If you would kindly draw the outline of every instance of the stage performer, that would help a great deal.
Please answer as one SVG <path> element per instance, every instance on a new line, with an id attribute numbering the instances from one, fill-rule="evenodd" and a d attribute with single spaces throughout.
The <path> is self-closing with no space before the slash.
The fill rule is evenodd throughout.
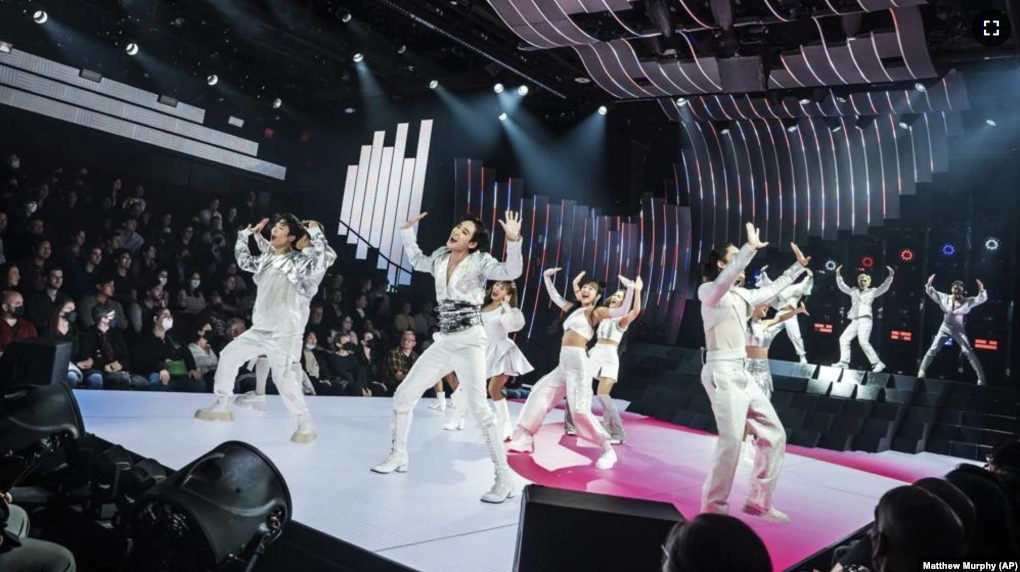
<path id="1" fill-rule="evenodd" d="M 255 258 L 251 253 L 247 242 L 250 235 L 260 233 L 270 219 L 263 219 L 259 224 L 240 231 L 235 246 L 235 255 L 238 267 L 253 274 L 258 289 L 252 319 L 252 328 L 230 342 L 221 353 L 213 387 L 217 397 L 213 406 L 196 411 L 195 418 L 208 421 L 232 421 L 233 391 L 237 372 L 243 364 L 261 355 L 268 357 L 276 386 L 287 408 L 298 419 L 298 428 L 292 436 L 292 442 L 306 443 L 316 439 L 317 433 L 293 367 L 300 354 L 308 310 L 300 307 L 307 302 L 303 294 L 311 282 L 324 271 L 326 260 L 326 240 L 318 223 L 311 223 L 307 231 L 293 214 L 279 215 L 271 233 L 268 249 Z M 306 233 L 310 234 L 312 247 L 307 254 L 294 248 Z"/>
<path id="2" fill-rule="evenodd" d="M 965 331 L 965 317 L 974 308 L 986 302 L 988 295 L 981 281 L 977 279 L 978 295 L 973 297 L 965 297 L 963 281 L 953 281 L 950 294 L 941 293 L 934 289 L 932 285 L 935 278 L 934 274 L 929 277 L 925 287 L 926 292 L 940 307 L 944 314 L 943 321 L 930 347 L 924 357 L 917 375 L 918 378 L 924 378 L 936 354 L 941 350 L 947 339 L 952 338 L 969 361 L 978 378 L 977 385 L 985 385 L 986 381 L 983 369 L 970 343 Z"/>
<path id="3" fill-rule="evenodd" d="M 598 327 L 604 320 L 621 318 L 627 314 L 633 300 L 635 284 L 621 276 L 620 281 L 626 288 L 626 294 L 622 304 L 616 308 L 596 307 L 605 287 L 594 279 L 582 283 L 585 272 L 581 272 L 573 281 L 580 306 L 566 317 L 563 323 L 563 333 L 559 365 L 534 385 L 521 414 L 511 442 L 508 449 L 515 452 L 530 453 L 534 451 L 534 438 L 544 419 L 555 405 L 566 396 L 568 410 L 572 416 L 579 436 L 599 446 L 601 452 L 595 467 L 603 471 L 612 468 L 618 460 L 608 433 L 591 412 L 592 394 L 586 347 L 595 334 L 594 328 Z M 560 268 L 545 270 L 544 282 L 551 300 L 566 313 L 576 305 L 565 300 L 556 289 L 552 279 Z"/>
<path id="4" fill-rule="evenodd" d="M 265 389 L 270 368 L 268 356 L 260 356 L 257 360 L 249 363 L 248 369 L 254 369 L 256 376 L 256 389 L 237 396 L 234 404 L 238 407 L 266 411 Z M 301 322 L 307 327 L 311 301 L 317 293 L 327 269 L 333 265 L 337 257 L 336 252 L 326 243 L 325 248 L 325 263 L 300 284 L 298 293 L 301 299 L 299 305 L 302 312 Z M 307 374 L 300 365 L 300 353 L 293 364 L 294 374 L 300 379 L 303 392 L 307 394 L 314 393 L 314 388 Z M 307 255 L 313 255 L 310 230 L 313 223 L 321 227 L 316 221 L 301 221 L 307 232 L 296 246 L 298 250 Z M 261 253 L 269 252 L 273 248 L 261 233 L 254 233 L 255 241 Z"/>
<path id="5" fill-rule="evenodd" d="M 773 495 L 785 453 L 786 433 L 771 403 L 747 371 L 747 323 L 755 306 L 769 301 L 794 282 L 810 262 L 794 243 L 790 245 L 798 261 L 766 288 L 751 290 L 735 286 L 756 252 L 769 244 L 760 241 L 758 229 L 748 222 L 746 244 L 739 250 L 730 244 L 721 245 L 711 252 L 703 270 L 703 283 L 698 290 L 705 335 L 707 353 L 701 376 L 702 383 L 711 401 L 718 431 L 718 437 L 711 467 L 702 490 L 702 512 L 727 514 L 729 509 L 728 498 L 739 460 L 742 437 L 747 425 L 756 437 L 757 453 L 752 471 L 752 487 L 742 511 L 774 522 L 789 523 L 789 518 L 773 506 Z"/>
<path id="6" fill-rule="evenodd" d="M 809 296 L 813 288 L 813 274 L 808 270 L 806 279 L 784 290 L 771 304 L 777 313 L 785 314 L 796 310 L 804 297 Z M 785 331 L 799 358 L 800 364 L 808 364 L 805 347 L 798 319 L 795 313 L 789 320 L 774 326 L 773 337 Z M 772 282 L 766 272 L 768 265 L 762 267 L 758 277 L 757 288 L 768 286 Z"/>
<path id="7" fill-rule="evenodd" d="M 414 408 L 423 393 L 439 379 L 454 372 L 463 390 L 463 407 L 469 408 L 484 434 L 495 473 L 495 484 L 481 498 L 482 502 L 501 503 L 515 494 L 515 487 L 495 418 L 485 399 L 486 364 L 485 359 L 486 337 L 480 313 L 487 280 L 513 280 L 520 276 L 523 267 L 520 215 L 509 210 L 500 222 L 506 235 L 506 261 L 501 263 L 490 255 L 479 251 L 479 247 L 489 243 L 489 232 L 480 218 L 465 215 L 453 229 L 446 244 L 430 255 L 425 255 L 417 245 L 414 227 L 427 213 L 414 217 L 403 226 L 401 234 L 405 250 L 414 269 L 434 275 L 441 331 L 434 335 L 434 343 L 425 350 L 399 385 L 394 396 L 391 420 L 392 450 L 384 461 L 371 469 L 378 473 L 406 472 L 408 465 L 407 441 Z"/>
<path id="8" fill-rule="evenodd" d="M 888 275 L 884 282 L 877 288 L 871 289 L 871 277 L 861 272 L 857 279 L 857 288 L 851 289 L 844 281 L 840 273 L 842 266 L 835 269 L 837 287 L 844 293 L 851 297 L 852 305 L 847 314 L 850 323 L 840 337 L 840 361 L 832 366 L 840 368 L 849 368 L 851 353 L 851 342 L 856 337 L 860 346 L 872 367 L 872 372 L 882 372 L 886 366 L 882 362 L 870 343 L 870 337 L 873 325 L 873 303 L 876 298 L 886 293 L 891 287 L 894 277 L 894 272 L 892 268 L 887 266 Z"/>
<path id="9" fill-rule="evenodd" d="M 513 281 L 498 281 L 493 284 L 486 293 L 485 302 L 481 312 L 481 320 L 486 333 L 486 373 L 488 381 L 488 393 L 493 402 L 497 421 L 503 440 L 511 438 L 513 427 L 510 420 L 507 404 L 501 390 L 509 378 L 527 374 L 535 370 L 509 335 L 523 329 L 526 323 L 525 316 L 518 307 L 518 297 L 516 285 Z M 461 404 L 462 390 L 458 387 L 453 396 L 455 413 L 452 419 L 442 427 L 447 430 L 463 430 L 466 408 Z"/>
<path id="10" fill-rule="evenodd" d="M 623 426 L 622 419 L 610 394 L 618 379 L 620 363 L 619 358 L 619 345 L 629 325 L 641 314 L 641 291 L 644 286 L 639 276 L 634 283 L 635 294 L 632 309 L 621 318 L 604 320 L 600 322 L 596 331 L 597 341 L 589 353 L 589 371 L 592 377 L 598 381 L 597 397 L 603 409 L 602 424 L 609 434 L 611 444 L 620 444 L 626 440 L 626 433 Z M 608 298 L 608 308 L 620 308 L 624 302 L 625 290 L 619 290 Z M 569 408 L 565 411 L 565 432 L 570 435 L 577 435 Z M 579 298 L 579 292 L 575 287 L 575 296 Z"/>

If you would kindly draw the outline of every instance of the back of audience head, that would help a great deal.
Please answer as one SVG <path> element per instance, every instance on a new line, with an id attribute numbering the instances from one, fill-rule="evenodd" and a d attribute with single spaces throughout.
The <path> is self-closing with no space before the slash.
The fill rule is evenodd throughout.
<path id="1" fill-rule="evenodd" d="M 959 519 L 963 528 L 965 541 L 969 547 L 973 537 L 977 516 L 974 504 L 965 493 L 947 480 L 933 477 L 921 479 L 915 482 L 914 486 L 921 488 L 937 497 L 947 504 Z"/>
<path id="2" fill-rule="evenodd" d="M 733 517 L 715 514 L 700 514 L 691 521 L 678 523 L 670 532 L 664 545 L 663 572 L 772 572 L 773 568 L 770 557 L 764 543 L 748 525 Z"/>
<path id="3" fill-rule="evenodd" d="M 977 518 L 968 557 L 977 559 L 996 558 L 1011 558 L 1018 553 L 1011 534 L 1013 524 L 1011 520 L 1008 499 L 993 474 L 979 467 L 971 466 L 957 468 L 946 475 L 946 479 L 967 495 L 975 506 Z"/>
<path id="4" fill-rule="evenodd" d="M 987 458 L 987 464 L 988 470 L 994 473 L 1003 470 L 1020 471 L 1020 441 L 1013 439 L 1001 443 L 994 448 Z"/>
<path id="5" fill-rule="evenodd" d="M 961 520 L 945 502 L 922 488 L 911 486 L 901 486 L 886 492 L 875 509 L 875 523 L 872 529 L 872 558 L 877 572 L 911 572 L 917 569 L 919 560 L 937 560 L 963 557 L 966 552 L 964 532 Z"/>

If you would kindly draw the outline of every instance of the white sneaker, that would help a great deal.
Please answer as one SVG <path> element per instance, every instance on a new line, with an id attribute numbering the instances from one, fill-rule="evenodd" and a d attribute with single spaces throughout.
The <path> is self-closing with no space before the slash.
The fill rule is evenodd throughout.
<path id="1" fill-rule="evenodd" d="M 406 451 L 391 451 L 387 458 L 381 463 L 370 469 L 374 472 L 382 474 L 389 474 L 393 472 L 406 473 L 408 466 L 408 456 Z"/>
<path id="2" fill-rule="evenodd" d="M 266 403 L 266 399 L 264 394 L 258 394 L 253 391 L 251 391 L 236 397 L 234 404 L 237 407 L 259 411 L 263 412 L 267 410 Z"/>
<path id="3" fill-rule="evenodd" d="M 844 362 L 838 362 L 834 364 L 831 367 L 843 369 L 847 369 L 849 368 L 849 364 Z"/>
<path id="4" fill-rule="evenodd" d="M 465 425 L 465 420 L 463 417 L 455 416 L 455 417 L 443 425 L 443 429 L 447 431 L 459 431 L 464 429 Z"/>
<path id="5" fill-rule="evenodd" d="M 445 412 L 447 404 L 445 394 L 441 394 L 440 396 L 436 398 L 434 403 L 428 406 L 429 409 L 438 411 Z"/>
<path id="6" fill-rule="evenodd" d="M 518 428 L 516 431 L 507 447 L 507 451 L 529 454 L 534 452 L 534 436 L 522 428 Z"/>
<path id="7" fill-rule="evenodd" d="M 317 432 L 311 417 L 307 412 L 298 416 L 298 428 L 291 437 L 291 441 L 297 443 L 309 443 L 313 441 L 317 438 Z"/>
<path id="8" fill-rule="evenodd" d="M 874 364 L 872 371 L 873 372 L 878 373 L 884 371 L 886 367 L 886 365 L 880 361 L 878 363 Z"/>
<path id="9" fill-rule="evenodd" d="M 197 410 L 194 417 L 199 420 L 208 421 L 233 422 L 234 420 L 231 409 L 232 404 L 231 402 L 233 398 L 230 396 L 224 396 L 220 395 L 216 400 L 212 406 Z"/>
<path id="10" fill-rule="evenodd" d="M 607 444 L 606 443 L 599 458 L 596 462 L 596 468 L 600 470 L 607 470 L 612 468 L 616 463 L 618 459 L 614 449 L 611 445 Z"/>
<path id="11" fill-rule="evenodd" d="M 780 524 L 786 524 L 790 522 L 789 516 L 773 507 L 767 510 L 762 509 L 749 503 L 744 503 L 742 510 L 745 514 L 747 514 L 758 517 L 767 521 Z"/>

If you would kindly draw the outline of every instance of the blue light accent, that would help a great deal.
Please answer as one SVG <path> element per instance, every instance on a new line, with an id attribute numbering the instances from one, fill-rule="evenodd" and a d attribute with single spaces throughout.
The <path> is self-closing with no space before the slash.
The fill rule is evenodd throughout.
<path id="1" fill-rule="evenodd" d="M 942 254 L 946 256 L 953 256 L 955 253 L 955 248 L 951 243 L 947 243 L 942 246 Z"/>

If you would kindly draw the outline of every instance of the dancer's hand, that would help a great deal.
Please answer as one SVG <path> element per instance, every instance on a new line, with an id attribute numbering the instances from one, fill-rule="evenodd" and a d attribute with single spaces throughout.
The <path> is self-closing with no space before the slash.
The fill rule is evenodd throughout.
<path id="1" fill-rule="evenodd" d="M 418 215 L 408 220 L 401 228 L 403 230 L 409 229 L 413 227 L 420 221 L 425 218 L 429 214 L 426 212 Z"/>
<path id="2" fill-rule="evenodd" d="M 931 275 L 930 275 L 927 281 L 926 286 L 928 288 L 932 287 L 934 280 L 936 276 L 937 275 L 933 274 Z"/>
<path id="3" fill-rule="evenodd" d="M 806 268 L 810 263 L 811 257 L 805 256 L 797 245 L 791 242 L 790 245 L 796 257 L 798 263 L 802 266 Z"/>
<path id="4" fill-rule="evenodd" d="M 502 227 L 506 235 L 507 241 L 514 242 L 521 240 L 521 218 L 520 214 L 513 211 L 506 211 L 504 220 L 497 221 Z"/>
<path id="5" fill-rule="evenodd" d="M 768 266 L 769 265 L 764 265 L 760 270 L 760 272 L 764 273 L 767 270 Z"/>
<path id="6" fill-rule="evenodd" d="M 813 278 L 813 271 L 809 268 L 805 270 L 805 274 L 810 278 Z"/>
<path id="7" fill-rule="evenodd" d="M 637 292 L 643 289 L 643 283 L 642 278 L 639 276 L 635 279 L 634 284 L 634 288 Z"/>
<path id="8" fill-rule="evenodd" d="M 0 499 L 2 499 L 5 503 L 9 505 L 12 504 L 13 500 L 12 496 L 10 492 L 4 491 L 1 496 L 0 494 Z"/>
<path id="9" fill-rule="evenodd" d="M 249 225 L 246 230 L 249 232 L 254 234 L 261 233 L 264 228 L 268 224 L 269 220 L 268 218 L 263 218 L 258 224 L 254 225 Z"/>
<path id="10" fill-rule="evenodd" d="M 544 271 L 543 275 L 546 277 L 551 277 L 555 275 L 561 269 L 559 268 L 551 268 Z"/>
<path id="11" fill-rule="evenodd" d="M 160 370 L 159 375 L 160 381 L 162 385 L 167 385 L 170 380 L 170 373 L 166 370 Z"/>
<path id="12" fill-rule="evenodd" d="M 317 221 L 311 220 L 309 220 L 304 222 L 305 227 L 310 230 L 313 229 L 321 229 L 321 225 Z"/>
<path id="13" fill-rule="evenodd" d="M 631 280 L 621 275 L 617 275 L 621 283 L 625 288 L 629 288 L 633 289 L 634 287 L 634 282 Z"/>
<path id="14" fill-rule="evenodd" d="M 978 286 L 979 290 L 979 292 L 983 292 L 985 289 L 982 281 L 980 280 L 975 280 Z"/>
<path id="15" fill-rule="evenodd" d="M 842 267 L 842 265 L 840 265 L 836 267 L 835 272 L 836 274 L 840 274 Z"/>
<path id="16" fill-rule="evenodd" d="M 759 250 L 768 246 L 768 242 L 762 242 L 759 237 L 759 230 L 750 222 L 746 223 L 747 241 L 748 246 L 755 250 Z"/>
<path id="17" fill-rule="evenodd" d="M 889 274 L 891 275 L 895 273 L 894 269 L 890 266 L 887 266 L 888 275 Z"/>
<path id="18" fill-rule="evenodd" d="M 585 271 L 581 271 L 580 273 L 576 275 L 572 282 L 573 286 L 574 284 L 575 289 L 579 288 L 579 286 L 582 280 L 586 273 Z"/>
<path id="19" fill-rule="evenodd" d="M 807 316 L 809 316 L 810 315 L 806 309 L 806 307 L 802 301 L 796 310 L 796 314 L 803 314 Z"/>

